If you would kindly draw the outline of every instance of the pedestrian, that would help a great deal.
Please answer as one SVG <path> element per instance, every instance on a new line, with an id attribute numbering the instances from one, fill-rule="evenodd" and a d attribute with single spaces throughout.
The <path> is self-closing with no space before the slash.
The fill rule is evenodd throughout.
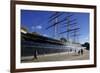
<path id="1" fill-rule="evenodd" d="M 83 49 L 81 49 L 81 55 L 83 55 Z"/>
<path id="2" fill-rule="evenodd" d="M 80 50 L 78 50 L 78 55 L 80 55 Z"/>
<path id="3" fill-rule="evenodd" d="M 34 59 L 38 59 L 37 56 L 37 50 L 35 48 L 34 53 Z"/>

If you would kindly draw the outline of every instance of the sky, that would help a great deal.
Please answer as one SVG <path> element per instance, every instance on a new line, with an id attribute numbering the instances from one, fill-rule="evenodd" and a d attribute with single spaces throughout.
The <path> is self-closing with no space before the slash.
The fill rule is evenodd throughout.
<path id="1" fill-rule="evenodd" d="M 45 36 L 58 39 L 62 37 L 67 38 L 67 33 L 62 34 L 58 34 L 65 31 L 69 28 L 72 29 L 77 28 L 81 28 L 78 30 L 77 31 L 78 36 L 79 34 L 78 38 L 77 38 L 80 43 L 89 42 L 89 13 L 84 13 L 80 12 L 82 13 L 76 12 L 57 12 L 58 13 L 59 16 L 57 18 L 53 18 L 57 15 L 54 14 L 57 13 L 53 11 L 44 11 L 28 10 L 21 10 L 21 27 L 24 27 L 28 29 L 28 32 L 36 32 L 44 36 Z M 56 28 L 57 30 L 55 35 L 54 31 L 55 27 L 52 27 L 48 29 L 47 28 L 51 25 L 62 20 L 64 19 L 66 20 L 62 22 L 55 26 L 58 28 Z M 71 26 L 67 28 L 66 24 L 67 25 L 68 23 L 66 22 L 71 21 L 73 21 L 68 24 L 74 24 L 72 25 Z M 72 32 L 70 32 L 70 36 L 72 35 Z M 71 38 L 69 39 L 73 39 L 73 37 L 69 37 Z M 69 18 L 65 18 L 69 16 L 70 16 Z M 73 23 L 77 23 L 76 25 Z"/>

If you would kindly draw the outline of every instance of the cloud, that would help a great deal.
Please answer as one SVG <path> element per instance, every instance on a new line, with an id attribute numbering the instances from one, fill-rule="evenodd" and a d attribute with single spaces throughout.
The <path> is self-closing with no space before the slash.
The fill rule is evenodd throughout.
<path id="1" fill-rule="evenodd" d="M 33 26 L 30 28 L 34 29 L 36 27 Z"/>
<path id="2" fill-rule="evenodd" d="M 42 26 L 39 25 L 35 27 L 38 29 L 42 29 Z"/>
<path id="3" fill-rule="evenodd" d="M 38 29 L 42 29 L 42 26 L 38 25 L 36 26 L 35 26 L 30 27 L 34 30 Z"/>
<path id="4" fill-rule="evenodd" d="M 48 35 L 47 34 L 43 34 L 43 36 L 47 36 L 48 38 Z"/>
<path id="5" fill-rule="evenodd" d="M 84 36 L 81 40 L 80 38 L 80 42 L 82 43 L 89 42 L 89 37 L 88 36 Z"/>

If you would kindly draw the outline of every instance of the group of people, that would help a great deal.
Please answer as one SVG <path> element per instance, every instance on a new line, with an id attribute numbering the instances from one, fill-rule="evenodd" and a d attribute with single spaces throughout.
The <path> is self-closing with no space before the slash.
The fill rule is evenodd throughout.
<path id="1" fill-rule="evenodd" d="M 81 49 L 78 51 L 78 55 L 83 55 L 83 49 Z"/>

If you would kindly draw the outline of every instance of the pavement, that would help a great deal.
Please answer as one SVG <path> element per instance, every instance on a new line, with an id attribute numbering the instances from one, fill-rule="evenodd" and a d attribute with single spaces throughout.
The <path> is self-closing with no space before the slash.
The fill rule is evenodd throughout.
<path id="1" fill-rule="evenodd" d="M 37 55 L 38 59 L 34 59 L 34 56 L 21 57 L 21 61 L 22 63 L 35 62 L 42 62 L 55 61 L 65 61 L 78 60 L 88 60 L 89 58 L 89 51 L 85 50 L 84 49 L 83 55 L 79 55 L 78 53 L 72 52 L 69 53 L 67 52 L 56 53 L 50 54 L 38 55 L 38 57 Z"/>

